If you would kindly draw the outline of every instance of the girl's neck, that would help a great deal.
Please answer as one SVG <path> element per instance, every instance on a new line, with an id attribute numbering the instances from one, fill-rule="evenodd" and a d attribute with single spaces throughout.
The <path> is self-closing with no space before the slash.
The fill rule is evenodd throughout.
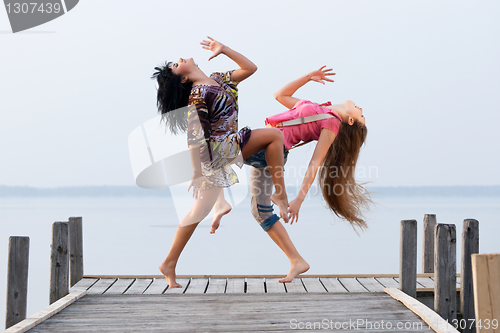
<path id="1" fill-rule="evenodd" d="M 197 68 L 197 69 L 190 73 L 188 78 L 193 84 L 193 86 L 198 85 L 218 85 L 216 81 L 206 75 L 201 69 Z"/>
<path id="2" fill-rule="evenodd" d="M 336 112 L 341 118 L 343 122 L 347 122 L 349 117 L 346 112 L 346 106 L 343 104 L 337 104 L 333 105 L 327 106 L 325 107 L 328 108 Z"/>

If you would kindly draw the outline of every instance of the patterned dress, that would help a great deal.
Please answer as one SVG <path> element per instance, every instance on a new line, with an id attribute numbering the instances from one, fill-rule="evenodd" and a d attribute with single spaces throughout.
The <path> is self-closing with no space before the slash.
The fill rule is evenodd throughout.
<path id="1" fill-rule="evenodd" d="M 250 137 L 251 131 L 250 127 L 245 127 L 238 131 L 238 107 L 237 103 L 238 93 L 237 86 L 238 82 L 231 79 L 232 71 L 222 73 L 217 71 L 209 76 L 217 82 L 220 86 L 204 85 L 197 85 L 192 87 L 188 105 L 192 106 L 188 112 L 188 146 L 201 145 L 200 150 L 201 168 L 204 176 L 213 183 L 204 181 L 201 188 L 204 190 L 219 187 L 228 187 L 238 182 L 237 176 L 229 162 L 238 156 Z"/>

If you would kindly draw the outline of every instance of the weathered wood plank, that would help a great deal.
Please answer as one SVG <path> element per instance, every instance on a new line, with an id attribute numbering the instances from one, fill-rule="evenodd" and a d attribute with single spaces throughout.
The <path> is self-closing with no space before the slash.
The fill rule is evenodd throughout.
<path id="1" fill-rule="evenodd" d="M 208 274 L 204 275 L 176 275 L 177 279 L 186 278 L 283 278 L 283 275 L 270 274 L 270 275 L 263 274 L 255 275 L 241 275 L 219 274 Z M 398 272 L 393 274 L 300 274 L 300 278 L 321 278 L 358 277 L 399 277 Z M 113 279 L 122 278 L 166 278 L 162 275 L 84 275 L 84 278 L 115 278 Z M 421 276 L 426 277 L 435 275 L 432 273 L 418 273 L 417 276 Z"/>
<path id="2" fill-rule="evenodd" d="M 374 278 L 380 282 L 384 287 L 389 288 L 399 288 L 399 283 L 394 278 L 378 277 L 376 278 Z"/>
<path id="3" fill-rule="evenodd" d="M 460 308 L 464 322 L 475 322 L 474 295 L 472 276 L 472 270 L 471 255 L 479 253 L 479 222 L 474 219 L 466 219 L 463 221 L 462 244 L 462 254 L 461 275 L 464 284 L 460 285 L 460 280 L 458 277 L 456 283 L 460 290 Z M 465 333 L 471 333 L 475 332 L 475 328 L 471 328 L 470 325 L 465 325 L 466 327 L 462 331 Z"/>
<path id="4" fill-rule="evenodd" d="M 435 276 L 434 309 L 443 318 L 451 321 L 457 318 L 456 275 L 456 228 L 454 224 L 437 224 L 436 229 L 435 252 Z"/>
<path id="5" fill-rule="evenodd" d="M 357 278 L 358 282 L 362 284 L 368 291 L 373 292 L 383 292 L 384 286 L 378 282 L 375 278 Z"/>
<path id="6" fill-rule="evenodd" d="M 167 280 L 164 278 L 157 278 L 153 280 L 153 281 L 144 292 L 144 294 L 150 295 L 157 294 L 163 294 L 167 288 L 168 286 Z"/>
<path id="7" fill-rule="evenodd" d="M 110 288 L 105 291 L 105 294 L 123 294 L 135 280 L 136 279 L 118 279 Z"/>
<path id="8" fill-rule="evenodd" d="M 227 280 L 226 293 L 244 293 L 245 291 L 245 279 L 243 278 L 228 278 Z"/>
<path id="9" fill-rule="evenodd" d="M 315 292 L 328 292 L 320 281 L 319 278 L 301 278 L 302 282 L 308 293 Z"/>
<path id="10" fill-rule="evenodd" d="M 498 329 L 493 330 L 490 323 L 486 328 L 485 322 L 498 324 L 500 317 L 500 253 L 489 253 L 487 254 L 471 254 L 471 261 L 473 277 L 475 317 L 478 321 L 478 327 L 480 318 L 481 320 L 482 328 L 476 327 L 478 333 L 489 332 L 498 332 Z"/>
<path id="11" fill-rule="evenodd" d="M 125 292 L 125 294 L 143 294 L 145 291 L 153 281 L 152 279 L 136 279 L 133 283 Z"/>
<path id="12" fill-rule="evenodd" d="M 83 278 L 74 285 L 70 290 L 70 291 L 74 290 L 79 289 L 87 290 L 88 289 L 95 284 L 98 280 L 99 279 L 89 278 Z"/>
<path id="13" fill-rule="evenodd" d="M 434 285 L 434 280 L 428 277 L 417 277 L 417 283 L 421 285 L 422 287 L 427 288 L 434 288 L 435 284 Z M 417 288 L 419 287 L 418 285 Z"/>
<path id="14" fill-rule="evenodd" d="M 328 292 L 335 293 L 346 293 L 349 291 L 339 282 L 338 278 L 320 278 L 320 280 Z"/>
<path id="15" fill-rule="evenodd" d="M 417 224 L 416 220 L 402 220 L 400 228 L 400 259 L 399 270 L 400 274 L 399 279 L 400 286 L 399 289 L 410 296 L 414 298 L 416 297 L 417 259 Z"/>
<path id="16" fill-rule="evenodd" d="M 422 257 L 422 272 L 427 273 L 434 273 L 434 244 L 435 236 L 436 214 L 425 214 L 423 222 L 423 232 Z"/>
<path id="17" fill-rule="evenodd" d="M 436 313 L 426 306 L 410 296 L 398 289 L 394 288 L 387 288 L 384 290 L 394 298 L 400 301 L 421 318 L 431 327 L 438 333 L 460 333 L 449 322 L 445 320 Z"/>
<path id="18" fill-rule="evenodd" d="M 206 291 L 207 294 L 220 293 L 225 293 L 226 286 L 227 282 L 227 279 L 209 279 L 208 286 L 207 290 Z"/>
<path id="19" fill-rule="evenodd" d="M 119 279 L 101 279 L 98 281 L 92 286 L 88 289 L 88 293 L 91 294 L 102 294 L 114 283 Z"/>
<path id="20" fill-rule="evenodd" d="M 285 287 L 283 283 L 278 282 L 279 279 L 277 278 L 265 278 L 266 289 L 267 293 L 271 294 L 280 293 L 286 293 Z"/>
<path id="21" fill-rule="evenodd" d="M 205 293 L 208 283 L 208 279 L 206 278 L 197 278 L 195 279 L 191 279 L 190 283 L 185 292 L 187 294 Z"/>
<path id="22" fill-rule="evenodd" d="M 29 330 L 39 324 L 43 322 L 57 313 L 61 311 L 73 303 L 87 294 L 87 291 L 82 289 L 78 290 L 74 290 L 64 297 L 53 303 L 46 308 L 36 313 L 35 314 L 4 331 L 4 333 L 23 333 Z"/>
<path id="23" fill-rule="evenodd" d="M 264 280 L 265 279 L 259 278 L 247 278 L 246 281 L 246 293 L 265 293 Z"/>
<path id="24" fill-rule="evenodd" d="M 339 282 L 350 292 L 368 292 L 368 290 L 355 279 L 357 278 L 338 278 Z"/>
<path id="25" fill-rule="evenodd" d="M 7 276 L 7 293 L 6 316 L 6 329 L 18 323 L 26 318 L 27 302 L 28 275 L 29 257 L 29 245 L 30 241 L 29 237 L 9 237 L 8 271 Z"/>
<path id="26" fill-rule="evenodd" d="M 285 283 L 285 286 L 287 293 L 305 293 L 307 292 L 303 285 L 301 280 L 299 279 L 301 278 L 294 278 L 292 281 L 292 282 Z"/>
<path id="27" fill-rule="evenodd" d="M 176 279 L 176 282 L 182 286 L 181 288 L 172 288 L 168 287 L 166 291 L 163 293 L 172 294 L 183 294 L 187 289 L 190 285 L 191 281 L 191 279 L 187 279 L 181 278 L 183 279 Z"/>
<path id="28" fill-rule="evenodd" d="M 51 260 L 50 289 L 49 304 L 53 303 L 59 299 L 65 296 L 69 293 L 69 245 L 68 222 L 54 222 L 52 226 Z"/>
<path id="29" fill-rule="evenodd" d="M 82 279 L 83 275 L 83 240 L 82 221 L 82 217 L 69 217 L 68 221 L 69 229 L 69 256 L 70 282 L 70 286 L 72 286 Z"/>
<path id="30" fill-rule="evenodd" d="M 60 328 L 74 333 L 111 332 L 140 331 L 198 332 L 202 331 L 223 332 L 259 331 L 264 332 L 290 331 L 295 329 L 291 326 L 291 320 L 317 322 L 327 318 L 333 322 L 344 322 L 355 321 L 360 318 L 373 322 L 391 322 L 394 328 L 398 322 L 409 323 L 423 323 L 424 322 L 402 304 L 384 293 L 362 293 L 354 294 L 316 293 L 268 294 L 223 294 L 161 295 L 88 295 L 35 328 L 30 333 L 58 332 Z M 411 330 L 413 332 L 432 333 L 424 323 L 420 329 Z M 360 324 L 355 331 L 367 331 L 367 324 Z M 377 330 L 377 332 L 393 332 L 394 330 Z"/>

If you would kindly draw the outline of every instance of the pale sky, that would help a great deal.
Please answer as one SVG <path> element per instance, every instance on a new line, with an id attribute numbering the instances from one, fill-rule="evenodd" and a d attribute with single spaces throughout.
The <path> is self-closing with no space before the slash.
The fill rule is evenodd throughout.
<path id="1" fill-rule="evenodd" d="M 45 187 L 107 185 L 134 185 L 128 150 L 128 136 L 136 127 L 157 115 L 155 82 L 150 79 L 154 67 L 168 60 L 193 57 L 205 74 L 233 69 L 237 66 L 222 55 L 208 62 L 211 53 L 201 48 L 199 42 L 208 35 L 245 55 L 258 66 L 258 72 L 239 85 L 240 127 L 263 128 L 265 118 L 285 110 L 271 95 L 284 84 L 323 65 L 333 68 L 336 73 L 335 82 L 324 86 L 311 82 L 296 93 L 297 97 L 318 102 L 342 103 L 349 98 L 363 108 L 368 130 L 366 145 L 362 149 L 358 166 L 359 181 L 371 181 L 373 186 L 467 185 L 500 185 L 497 127 L 499 120 L 500 60 L 500 3 L 496 1 L 268 1 L 223 1 L 107 0 L 103 1 L 81 1 L 72 11 L 53 21 L 20 33 L 12 34 L 6 12 L 0 8 L 0 156 L 0 185 Z M 305 166 L 314 146 L 300 148 L 290 154 L 288 168 Z"/>

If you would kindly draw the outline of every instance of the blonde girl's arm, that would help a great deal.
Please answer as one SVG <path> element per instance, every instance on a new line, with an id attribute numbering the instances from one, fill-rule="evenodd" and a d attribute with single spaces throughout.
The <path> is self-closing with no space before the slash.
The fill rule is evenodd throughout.
<path id="1" fill-rule="evenodd" d="M 208 40 L 204 40 L 200 43 L 204 49 L 211 50 L 213 53 L 209 60 L 209 61 L 214 58 L 220 54 L 224 54 L 239 65 L 240 67 L 239 69 L 232 71 L 231 80 L 240 82 L 244 80 L 253 74 L 257 70 L 257 66 L 247 58 L 241 54 L 235 51 L 223 44 L 217 41 L 212 38 L 207 36 Z"/>
<path id="2" fill-rule="evenodd" d="M 327 77 L 328 76 L 335 75 L 335 73 L 331 73 L 332 69 L 323 69 L 327 66 L 323 66 L 318 70 L 313 71 L 287 84 L 276 92 L 273 96 L 280 103 L 289 109 L 293 108 L 293 107 L 300 99 L 292 96 L 300 87 L 301 87 L 310 81 L 315 81 L 323 84 L 324 86 L 325 82 L 323 81 L 335 82 Z"/>
<path id="3" fill-rule="evenodd" d="M 319 139 L 310 161 L 297 197 L 289 203 L 288 215 L 289 213 L 290 224 L 297 221 L 300 208 L 316 176 L 318 170 L 335 138 L 335 133 L 329 129 L 323 128 L 321 130 Z"/>

